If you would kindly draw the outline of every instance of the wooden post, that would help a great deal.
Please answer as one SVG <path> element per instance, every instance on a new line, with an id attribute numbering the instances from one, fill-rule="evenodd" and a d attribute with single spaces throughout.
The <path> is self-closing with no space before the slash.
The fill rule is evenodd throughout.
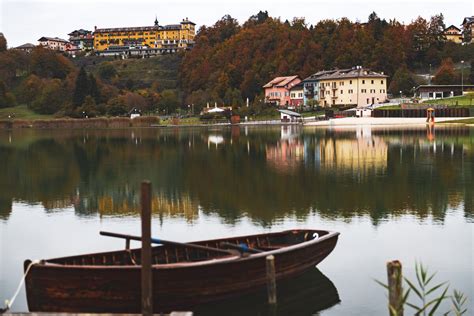
<path id="1" fill-rule="evenodd" d="M 266 273 L 267 285 L 268 303 L 272 305 L 276 304 L 277 303 L 276 282 L 275 269 L 274 256 L 270 255 L 266 257 Z"/>
<path id="2" fill-rule="evenodd" d="M 403 304 L 402 299 L 403 299 L 402 276 L 402 266 L 400 261 L 396 260 L 387 263 L 388 291 L 389 289 L 389 316 L 403 316 Z"/>
<path id="3" fill-rule="evenodd" d="M 142 315 L 147 316 L 152 315 L 153 311 L 152 290 L 152 280 L 151 257 L 151 185 L 150 181 L 143 181 L 141 184 L 141 223 L 142 233 L 141 268 L 141 289 Z"/>

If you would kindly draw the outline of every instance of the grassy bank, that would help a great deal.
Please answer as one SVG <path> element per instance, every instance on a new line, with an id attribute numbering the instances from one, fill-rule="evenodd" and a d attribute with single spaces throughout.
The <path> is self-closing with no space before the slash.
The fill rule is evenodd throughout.
<path id="1" fill-rule="evenodd" d="M 429 100 L 422 102 L 425 104 L 439 104 L 446 105 L 454 107 L 474 107 L 474 93 L 471 93 L 461 96 L 454 97 L 441 99 Z"/>
<path id="2" fill-rule="evenodd" d="M 143 127 L 148 127 L 159 124 L 160 122 L 159 118 L 155 116 L 148 116 L 144 117 L 140 117 L 132 119 L 125 117 L 120 117 L 108 118 L 104 117 L 100 118 L 78 119 L 36 119 L 32 120 L 24 119 L 7 119 L 0 120 L 0 129 L 19 129 L 23 128 L 44 129 L 93 129 L 116 128 Z"/>
<path id="3" fill-rule="evenodd" d="M 25 105 L 21 105 L 21 106 L 2 108 L 0 108 L 0 120 L 7 119 L 15 119 L 30 120 L 47 119 L 51 119 L 54 117 L 51 115 L 46 115 L 38 114 L 32 111 Z"/>
<path id="4" fill-rule="evenodd" d="M 440 122 L 443 124 L 449 124 L 453 123 L 462 124 L 474 124 L 474 118 L 468 118 L 470 119 L 465 119 L 455 120 L 444 122 Z"/>

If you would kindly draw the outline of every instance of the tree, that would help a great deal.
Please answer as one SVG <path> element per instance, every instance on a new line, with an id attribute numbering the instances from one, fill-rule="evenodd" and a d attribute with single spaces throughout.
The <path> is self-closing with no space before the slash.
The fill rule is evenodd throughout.
<path id="1" fill-rule="evenodd" d="M 160 100 L 158 104 L 158 109 L 162 112 L 164 112 L 168 114 L 172 113 L 178 108 L 179 104 L 178 96 L 175 90 L 173 90 L 167 89 L 167 90 L 162 91 Z"/>
<path id="2" fill-rule="evenodd" d="M 457 84 L 458 82 L 454 67 L 454 63 L 452 62 L 451 58 L 448 58 L 443 60 L 441 65 L 438 69 L 433 78 L 433 83 L 442 85 Z"/>
<path id="3" fill-rule="evenodd" d="M 444 21 L 444 17 L 442 13 L 440 13 L 440 14 L 432 16 L 429 23 L 428 31 L 428 35 L 430 40 L 430 44 L 435 46 L 440 47 L 446 42 L 446 38 L 444 34 L 444 31 L 446 28 Z"/>
<path id="4" fill-rule="evenodd" d="M 98 86 L 97 81 L 93 75 L 94 74 L 89 74 L 88 80 L 89 82 L 89 95 L 93 98 L 95 102 L 99 102 L 101 96 L 100 91 Z"/>
<path id="5" fill-rule="evenodd" d="M 114 66 L 111 62 L 102 62 L 98 67 L 98 74 L 100 78 L 105 80 L 109 80 L 116 76 L 117 74 L 117 72 Z"/>
<path id="6" fill-rule="evenodd" d="M 6 85 L 2 82 L 4 81 L 0 81 L 0 108 L 11 107 L 15 105 L 16 105 L 16 103 L 15 98 L 13 94 L 7 91 Z"/>
<path id="7" fill-rule="evenodd" d="M 18 89 L 18 98 L 19 102 L 23 103 L 30 107 L 35 99 L 40 95 L 43 88 L 44 88 L 44 84 L 42 80 L 36 75 L 33 74 L 29 76 L 24 80 L 23 80 Z"/>
<path id="8" fill-rule="evenodd" d="M 7 41 L 3 34 L 4 33 L 0 33 L 0 52 L 3 52 L 7 50 Z"/>
<path id="9" fill-rule="evenodd" d="M 468 78 L 468 84 L 470 84 L 474 85 L 474 58 L 472 61 L 471 59 L 470 66 L 470 72 Z"/>
<path id="10" fill-rule="evenodd" d="M 108 114 L 112 116 L 119 116 L 124 115 L 128 113 L 126 106 L 125 101 L 122 96 L 117 96 L 115 97 L 110 99 L 107 103 L 106 108 L 107 114 Z"/>
<path id="11" fill-rule="evenodd" d="M 39 96 L 32 104 L 32 109 L 36 112 L 42 114 L 53 114 L 61 110 L 64 106 L 64 101 L 66 98 L 66 92 L 61 82 L 61 80 L 57 79 L 52 79 L 45 83 L 44 88 Z"/>
<path id="12" fill-rule="evenodd" d="M 91 94 L 90 93 L 90 84 L 89 79 L 85 70 L 82 66 L 77 76 L 75 84 L 75 87 L 72 100 L 73 104 L 73 105 L 77 107 L 82 105 L 84 102 L 86 96 Z"/>
<path id="13" fill-rule="evenodd" d="M 413 89 L 416 85 L 416 81 L 415 81 L 412 73 L 408 70 L 406 66 L 401 66 L 395 73 L 391 81 L 389 86 L 388 91 L 394 95 L 398 95 L 400 91 L 406 95 L 413 93 Z"/>
<path id="14" fill-rule="evenodd" d="M 62 55 L 54 51 L 39 46 L 39 47 L 34 48 L 30 55 L 31 67 L 31 72 L 36 75 L 43 78 L 55 78 L 62 79 L 66 78 L 69 73 L 75 68 L 72 62 Z"/>

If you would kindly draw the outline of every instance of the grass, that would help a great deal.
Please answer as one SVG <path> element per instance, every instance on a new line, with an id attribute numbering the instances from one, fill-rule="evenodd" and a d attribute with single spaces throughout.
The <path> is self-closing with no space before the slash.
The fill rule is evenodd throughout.
<path id="1" fill-rule="evenodd" d="M 180 118 L 179 121 L 179 125 L 199 125 L 204 123 L 197 117 L 188 117 L 186 118 Z M 173 123 L 172 119 L 165 119 L 160 122 L 161 125 L 172 125 Z"/>
<path id="2" fill-rule="evenodd" d="M 14 107 L 0 108 L 0 119 L 11 119 L 9 118 L 18 119 L 30 120 L 45 119 L 50 119 L 54 117 L 51 115 L 46 115 L 38 114 L 29 109 L 26 105 L 21 105 Z"/>
<path id="3" fill-rule="evenodd" d="M 101 62 L 106 61 L 111 63 L 117 72 L 117 78 L 114 79 L 122 86 L 126 86 L 130 82 L 134 88 L 139 89 L 149 87 L 155 82 L 157 83 L 160 90 L 169 89 L 177 89 L 178 85 L 178 74 L 182 57 L 178 54 L 171 55 L 165 55 L 139 59 L 133 58 L 121 60 L 122 59 L 111 59 L 97 60 L 96 64 L 87 65 L 87 70 L 93 72 L 96 76 Z"/>
<path id="4" fill-rule="evenodd" d="M 474 93 L 470 93 L 465 95 L 441 99 L 429 100 L 423 102 L 423 103 L 432 104 L 442 104 L 452 106 L 466 107 L 466 106 L 470 107 L 474 107 Z"/>
<path id="5" fill-rule="evenodd" d="M 450 121 L 442 122 L 440 122 L 445 124 L 450 123 L 457 123 L 470 124 L 474 124 L 474 118 L 470 118 L 468 119 L 452 120 Z"/>

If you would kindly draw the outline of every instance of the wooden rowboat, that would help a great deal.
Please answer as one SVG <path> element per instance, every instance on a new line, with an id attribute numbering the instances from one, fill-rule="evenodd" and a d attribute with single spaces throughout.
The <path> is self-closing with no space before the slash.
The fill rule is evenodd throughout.
<path id="1" fill-rule="evenodd" d="M 242 256 L 238 254 L 212 250 L 206 250 L 179 244 L 169 244 L 152 247 L 153 305 L 156 312 L 190 308 L 200 304 L 223 299 L 257 290 L 266 285 L 266 256 L 272 254 L 275 258 L 276 280 L 294 277 L 313 267 L 329 255 L 336 245 L 339 233 L 321 230 L 310 230 L 302 229 L 271 233 L 193 242 L 191 244 L 212 248 L 222 248 L 229 244 L 242 245 L 260 252 Z M 26 278 L 26 291 L 28 305 L 30 312 L 139 313 L 141 309 L 140 256 L 141 248 L 91 254 L 43 260 L 39 263 L 32 264 Z M 32 261 L 26 260 L 24 264 L 25 271 Z"/>

